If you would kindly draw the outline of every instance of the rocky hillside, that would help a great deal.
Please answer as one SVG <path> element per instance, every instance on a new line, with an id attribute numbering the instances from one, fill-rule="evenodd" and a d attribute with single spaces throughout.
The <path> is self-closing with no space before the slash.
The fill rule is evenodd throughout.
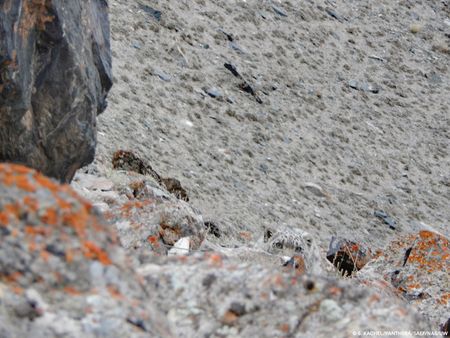
<path id="1" fill-rule="evenodd" d="M 80 91 L 72 90 L 74 82 L 59 83 L 71 93 L 68 118 L 90 134 L 79 142 L 93 146 L 92 130 L 99 129 L 95 161 L 77 172 L 70 185 L 62 185 L 32 169 L 16 164 L 0 164 L 0 337 L 354 337 L 380 332 L 387 336 L 448 336 L 450 321 L 449 167 L 450 7 L 446 1 L 373 1 L 177 0 L 109 0 L 113 82 L 106 109 L 94 124 L 93 114 L 106 108 L 100 102 L 109 87 L 95 49 L 109 46 L 107 41 L 71 51 L 91 56 L 92 68 L 69 68 L 83 80 Z M 47 38 L 60 21 L 48 18 L 61 3 L 44 1 L 17 16 L 32 14 L 31 37 Z M 22 132 L 10 123 L 22 123 L 6 105 L 4 86 L 22 70 L 3 60 L 0 47 L 0 121 L 8 121 L 8 133 L 20 139 Z M 30 132 L 38 144 L 55 121 L 61 133 L 73 131 L 56 112 L 42 110 L 52 118 L 32 121 L 41 132 Z M 78 116 L 77 102 L 91 102 L 81 89 L 87 87 L 95 94 L 89 115 Z M 94 28 L 106 32 L 104 11 L 102 20 L 87 20 Z M 52 176 L 68 182 L 76 166 L 70 166 L 70 174 L 54 171 Z M 14 142 L 5 137 L 0 150 L 11 155 Z M 83 4 L 99 9 L 107 3 L 102 0 L 89 0 Z M 0 15 L 9 18 L 7 1 L 0 6 Z M 0 159 L 24 163 L 23 155 L 9 159 L 0 153 Z M 69 165 L 51 157 L 47 165 Z M 41 97 L 38 88 L 30 91 L 31 98 Z M 52 142 L 54 153 L 65 142 Z M 57 52 L 46 54 L 51 65 Z M 74 160 L 74 143 L 67 157 Z M 64 9 L 58 14 L 73 19 Z"/>
<path id="2" fill-rule="evenodd" d="M 308 230 L 326 247 L 331 235 L 344 234 L 382 248 L 395 234 L 419 230 L 422 223 L 448 234 L 449 166 L 449 50 L 450 10 L 446 1 L 383 1 L 376 4 L 370 1 L 347 2 L 343 1 L 137 1 L 113 0 L 110 4 L 114 76 L 114 85 L 107 110 L 99 120 L 98 172 L 107 172 L 112 154 L 118 147 L 134 151 L 164 175 L 178 178 L 189 193 L 191 203 L 222 230 L 221 244 L 234 245 L 240 231 L 261 232 L 261 226 L 283 224 Z M 394 230 L 374 216 L 375 210 L 383 210 L 396 222 Z"/>

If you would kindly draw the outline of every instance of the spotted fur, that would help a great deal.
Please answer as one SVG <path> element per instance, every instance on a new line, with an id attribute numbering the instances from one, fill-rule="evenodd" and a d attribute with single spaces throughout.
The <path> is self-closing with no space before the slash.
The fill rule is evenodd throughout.
<path id="1" fill-rule="evenodd" d="M 290 228 L 282 226 L 276 226 L 278 227 L 266 228 L 264 234 L 264 249 L 271 254 L 282 256 L 302 256 L 305 262 L 307 270 L 311 272 L 320 272 L 320 254 L 319 249 L 314 239 L 311 234 L 299 228 Z"/>

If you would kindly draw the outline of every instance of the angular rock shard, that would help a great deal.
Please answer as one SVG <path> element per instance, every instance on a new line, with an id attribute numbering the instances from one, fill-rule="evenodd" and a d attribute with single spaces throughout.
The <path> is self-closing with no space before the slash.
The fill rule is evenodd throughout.
<path id="1" fill-rule="evenodd" d="M 327 254 L 327 259 L 344 275 L 350 276 L 353 272 L 358 271 L 363 268 L 366 263 L 372 258 L 372 254 L 370 250 L 363 247 L 355 242 L 333 236 L 331 240 Z"/>
<path id="2" fill-rule="evenodd" d="M 76 170 L 92 161 L 95 153 L 96 137 L 96 116 L 106 108 L 106 96 L 112 84 L 109 22 L 107 1 L 101 0 L 43 0 L 39 1 L 21 0 L 2 0 L 0 4 L 0 122 L 2 126 L 0 130 L 0 161 L 22 163 L 39 170 L 45 174 L 65 182 L 71 181 Z"/>

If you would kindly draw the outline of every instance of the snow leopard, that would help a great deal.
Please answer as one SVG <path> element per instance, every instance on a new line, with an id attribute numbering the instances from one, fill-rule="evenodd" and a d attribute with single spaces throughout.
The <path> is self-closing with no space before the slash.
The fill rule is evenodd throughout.
<path id="1" fill-rule="evenodd" d="M 319 247 L 311 234 L 299 228 L 283 226 L 275 226 L 264 229 L 264 241 L 263 248 L 269 253 L 273 255 L 290 257 L 295 256 L 302 256 L 305 262 L 307 271 L 314 273 L 321 273 L 321 259 Z"/>

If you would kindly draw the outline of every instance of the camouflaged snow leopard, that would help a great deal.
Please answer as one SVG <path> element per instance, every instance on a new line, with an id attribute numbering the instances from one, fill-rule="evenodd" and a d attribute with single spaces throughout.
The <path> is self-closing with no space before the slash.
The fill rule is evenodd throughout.
<path id="1" fill-rule="evenodd" d="M 268 253 L 279 256 L 292 256 L 299 255 L 303 257 L 307 270 L 313 273 L 321 273 L 321 258 L 319 249 L 314 239 L 310 233 L 298 228 L 289 228 L 285 226 L 275 226 L 277 227 L 265 228 L 264 233 L 264 248 Z"/>

